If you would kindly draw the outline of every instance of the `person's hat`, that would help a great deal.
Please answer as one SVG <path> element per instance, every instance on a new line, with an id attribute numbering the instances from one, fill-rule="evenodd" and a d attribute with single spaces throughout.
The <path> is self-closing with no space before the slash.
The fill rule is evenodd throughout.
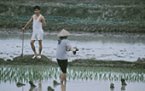
<path id="1" fill-rule="evenodd" d="M 69 36 L 70 34 L 67 30 L 63 29 L 62 29 L 60 33 L 56 36 L 61 37 Z"/>

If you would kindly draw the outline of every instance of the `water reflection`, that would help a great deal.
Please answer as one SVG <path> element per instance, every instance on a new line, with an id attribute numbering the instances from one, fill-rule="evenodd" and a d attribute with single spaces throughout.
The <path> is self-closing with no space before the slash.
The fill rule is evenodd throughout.
<path id="1" fill-rule="evenodd" d="M 114 88 L 110 88 L 110 91 L 115 91 Z"/>
<path id="2" fill-rule="evenodd" d="M 38 87 L 35 86 L 30 84 L 30 88 L 29 91 L 42 91 L 42 84 L 41 80 L 39 80 L 38 85 Z M 30 82 L 29 81 L 29 83 L 30 83 Z M 33 84 L 34 84 L 34 83 L 33 82 Z"/>
<path id="3" fill-rule="evenodd" d="M 118 68 L 118 69 L 97 67 L 93 68 L 85 67 L 69 67 L 68 72 L 67 80 L 79 80 L 77 79 L 86 80 L 103 80 L 116 81 L 120 81 L 121 78 L 125 78 L 127 82 L 128 81 L 132 82 L 134 81 L 141 82 L 145 82 L 145 72 L 144 70 L 136 69 L 124 69 Z M 0 69 L 0 82 L 8 82 L 6 81 L 13 82 L 29 82 L 30 80 L 34 81 L 41 80 L 55 79 L 59 79 L 59 69 L 58 67 L 44 66 L 1 66 Z"/>
<path id="4" fill-rule="evenodd" d="M 18 87 L 22 87 L 26 85 L 23 83 L 18 82 L 16 85 Z"/>
<path id="5" fill-rule="evenodd" d="M 49 85 L 47 91 L 54 91 L 54 89 L 50 86 Z"/>
<path id="6" fill-rule="evenodd" d="M 35 91 L 37 89 L 34 87 L 30 87 L 29 91 Z"/>
<path id="7" fill-rule="evenodd" d="M 66 82 L 65 84 L 61 83 L 61 91 L 66 91 Z"/>
<path id="8" fill-rule="evenodd" d="M 122 91 L 126 91 L 126 85 L 122 85 L 121 90 Z"/>
<path id="9" fill-rule="evenodd" d="M 24 91 L 24 88 L 25 84 L 23 83 L 18 82 L 17 84 L 16 82 L 16 86 L 19 88 L 22 88 L 22 91 Z"/>

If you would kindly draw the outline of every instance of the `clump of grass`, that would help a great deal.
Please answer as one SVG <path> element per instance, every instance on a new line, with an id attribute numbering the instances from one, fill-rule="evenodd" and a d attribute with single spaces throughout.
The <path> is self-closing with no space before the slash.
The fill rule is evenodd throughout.
<path id="1" fill-rule="evenodd" d="M 74 60 L 74 61 L 70 63 L 70 66 L 78 66 L 93 67 L 116 67 L 123 68 L 121 67 L 130 68 L 143 68 L 144 70 L 145 66 L 145 63 L 139 62 L 129 62 L 121 60 L 111 61 L 113 60 L 103 60 L 89 59 L 84 59 L 86 60 L 80 59 L 76 59 L 78 60 Z"/>
<path id="2" fill-rule="evenodd" d="M 16 57 L 12 60 L 8 60 L 4 61 L 3 59 L 0 59 L 0 64 L 3 65 L 3 64 L 6 65 L 56 65 L 56 63 L 52 61 L 45 56 L 43 55 L 41 59 L 37 59 L 36 57 L 36 59 L 32 59 L 32 56 L 34 55 L 24 55 L 23 57 L 21 56 Z"/>

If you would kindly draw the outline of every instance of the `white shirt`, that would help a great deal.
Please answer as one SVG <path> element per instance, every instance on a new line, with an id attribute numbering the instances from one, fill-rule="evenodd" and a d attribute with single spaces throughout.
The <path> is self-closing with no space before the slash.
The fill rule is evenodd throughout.
<path id="1" fill-rule="evenodd" d="M 36 15 L 33 15 L 33 33 L 39 33 L 43 32 L 42 26 L 42 22 L 40 22 L 40 18 L 42 17 L 41 13 L 37 18 Z"/>
<path id="2" fill-rule="evenodd" d="M 60 44 L 58 42 L 57 49 L 56 58 L 61 60 L 65 60 L 68 59 L 67 51 L 71 49 L 71 46 L 68 39 L 61 39 L 63 40 L 59 40 L 61 41 Z"/>

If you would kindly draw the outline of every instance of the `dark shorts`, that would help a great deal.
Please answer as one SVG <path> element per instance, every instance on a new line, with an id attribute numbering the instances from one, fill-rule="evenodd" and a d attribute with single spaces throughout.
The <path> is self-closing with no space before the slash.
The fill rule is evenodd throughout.
<path id="1" fill-rule="evenodd" d="M 61 60 L 57 59 L 58 64 L 60 68 L 63 73 L 67 73 L 68 60 L 67 59 L 65 60 Z"/>

